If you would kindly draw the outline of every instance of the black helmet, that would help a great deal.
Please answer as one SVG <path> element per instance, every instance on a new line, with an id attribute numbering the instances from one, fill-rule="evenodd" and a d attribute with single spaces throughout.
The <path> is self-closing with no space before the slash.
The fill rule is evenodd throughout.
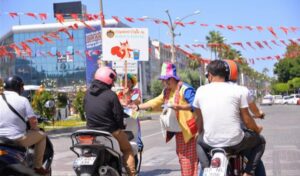
<path id="1" fill-rule="evenodd" d="M 18 76 L 13 76 L 6 78 L 4 82 L 4 88 L 5 90 L 9 90 L 14 91 L 20 94 L 22 93 L 24 84 L 23 80 Z"/>

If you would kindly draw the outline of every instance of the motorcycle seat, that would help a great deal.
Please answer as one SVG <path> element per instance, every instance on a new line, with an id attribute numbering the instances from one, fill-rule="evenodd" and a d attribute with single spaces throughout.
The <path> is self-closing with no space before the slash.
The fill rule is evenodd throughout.
<path id="1" fill-rule="evenodd" d="M 25 152 L 26 150 L 26 148 L 17 144 L 16 142 L 12 140 L 5 137 L 0 137 L 0 146 L 3 146 L 12 148 L 18 150 L 22 152 Z"/>

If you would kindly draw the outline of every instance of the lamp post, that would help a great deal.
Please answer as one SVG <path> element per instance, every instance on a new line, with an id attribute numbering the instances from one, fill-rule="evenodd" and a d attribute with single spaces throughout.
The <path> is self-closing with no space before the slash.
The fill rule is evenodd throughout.
<path id="1" fill-rule="evenodd" d="M 178 25 L 178 22 L 182 22 L 185 19 L 191 16 L 192 16 L 196 15 L 200 13 L 200 11 L 198 11 L 198 10 L 191 14 L 189 14 L 173 22 L 170 15 L 169 10 L 164 11 L 167 13 L 169 20 L 170 25 L 168 25 L 170 34 L 171 36 L 171 62 L 175 64 L 177 63 L 175 53 L 176 53 L 175 42 L 175 37 L 181 34 L 175 34 L 175 30 Z"/>

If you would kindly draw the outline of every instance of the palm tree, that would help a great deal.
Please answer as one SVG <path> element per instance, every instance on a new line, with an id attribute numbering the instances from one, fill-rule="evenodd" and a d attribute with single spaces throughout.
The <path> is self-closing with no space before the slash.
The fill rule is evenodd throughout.
<path id="1" fill-rule="evenodd" d="M 224 44 L 225 38 L 221 35 L 219 31 L 210 31 L 208 36 L 206 36 L 207 44 Z M 211 47 L 210 45 L 211 51 L 211 53 L 214 53 L 215 57 L 215 59 L 217 59 L 217 55 L 219 51 L 219 50 L 218 46 L 214 45 L 212 45 Z"/>

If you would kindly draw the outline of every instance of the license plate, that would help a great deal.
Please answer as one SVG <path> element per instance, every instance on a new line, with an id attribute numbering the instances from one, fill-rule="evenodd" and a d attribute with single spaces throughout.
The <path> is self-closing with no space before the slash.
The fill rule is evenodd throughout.
<path id="1" fill-rule="evenodd" d="M 224 176 L 227 174 L 220 168 L 205 168 L 204 171 L 203 176 Z"/>
<path id="2" fill-rule="evenodd" d="M 95 160 L 96 160 L 96 157 L 79 157 L 81 158 L 77 158 L 75 161 L 76 165 L 93 165 Z"/>

